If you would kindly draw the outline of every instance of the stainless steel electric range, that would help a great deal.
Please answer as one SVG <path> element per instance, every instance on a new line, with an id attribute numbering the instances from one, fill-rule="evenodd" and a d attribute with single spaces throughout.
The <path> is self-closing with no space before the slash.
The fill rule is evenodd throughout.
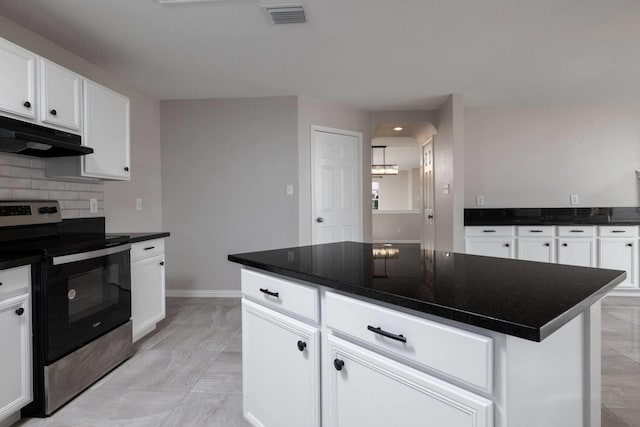
<path id="1" fill-rule="evenodd" d="M 0 201 L 0 253 L 40 255 L 42 260 L 32 268 L 34 352 L 34 401 L 22 411 L 24 416 L 45 416 L 49 415 L 132 355 L 131 320 L 130 244 L 128 236 L 110 236 L 104 234 L 104 218 L 94 218 L 62 221 L 58 201 L 13 201 Z"/>

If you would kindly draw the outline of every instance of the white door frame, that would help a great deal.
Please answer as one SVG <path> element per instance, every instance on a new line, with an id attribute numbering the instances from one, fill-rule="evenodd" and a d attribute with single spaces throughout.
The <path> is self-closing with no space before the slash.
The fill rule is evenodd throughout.
<path id="1" fill-rule="evenodd" d="M 356 137 L 357 139 L 357 151 L 358 155 L 357 168 L 357 176 L 358 182 L 356 186 L 357 192 L 357 215 L 359 222 L 357 226 L 358 234 L 358 241 L 363 241 L 364 232 L 363 227 L 363 186 L 362 171 L 363 153 L 362 149 L 363 143 L 363 134 L 360 132 L 346 130 L 335 128 L 316 125 L 311 125 L 310 129 L 311 169 L 311 231 L 312 235 L 311 238 L 312 244 L 316 244 L 317 240 L 315 224 L 316 214 L 316 204 L 314 191 L 316 186 L 315 169 L 315 156 L 316 132 L 321 132 Z"/>
<path id="2" fill-rule="evenodd" d="M 435 199 L 435 135 L 433 135 L 421 144 L 421 160 L 420 164 L 421 170 L 421 193 L 422 205 L 420 210 L 421 212 L 421 249 L 435 249 L 436 240 L 435 231 L 436 214 Z M 427 240 L 427 224 L 428 220 L 426 207 L 428 202 L 425 198 L 425 189 L 426 185 L 425 178 L 424 149 L 429 144 L 431 144 L 431 156 L 432 178 L 431 186 L 432 210 L 432 216 L 431 221 L 433 224 L 433 234 L 429 243 Z"/>

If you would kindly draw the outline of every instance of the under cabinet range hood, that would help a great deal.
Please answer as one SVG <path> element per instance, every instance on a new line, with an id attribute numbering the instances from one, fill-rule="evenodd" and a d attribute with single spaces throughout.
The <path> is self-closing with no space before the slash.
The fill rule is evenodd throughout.
<path id="1" fill-rule="evenodd" d="M 84 155 L 94 153 L 92 148 L 81 145 L 81 136 L 50 128 L 6 117 L 0 117 L 0 151 L 16 154 L 40 157 L 64 157 Z"/>

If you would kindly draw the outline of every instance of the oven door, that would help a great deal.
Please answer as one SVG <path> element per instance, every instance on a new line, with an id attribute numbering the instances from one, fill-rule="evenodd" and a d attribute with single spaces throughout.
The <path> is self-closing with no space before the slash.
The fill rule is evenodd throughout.
<path id="1" fill-rule="evenodd" d="M 47 329 L 46 346 L 46 364 L 51 363 L 109 331 L 127 322 L 131 316 L 131 292 L 130 245 L 126 244 L 89 252 L 54 257 L 49 260 L 45 290 L 45 304 Z"/>

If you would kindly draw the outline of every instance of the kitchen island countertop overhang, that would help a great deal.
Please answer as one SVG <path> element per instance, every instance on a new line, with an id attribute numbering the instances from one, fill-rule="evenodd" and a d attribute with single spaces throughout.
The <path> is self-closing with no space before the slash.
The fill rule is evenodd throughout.
<path id="1" fill-rule="evenodd" d="M 341 242 L 229 255 L 228 260 L 250 267 L 393 305 L 534 341 L 541 341 L 597 302 L 626 277 L 623 271 L 607 270 L 469 255 L 450 252 L 426 251 L 414 244 L 402 244 L 387 246 L 353 242 Z"/>

